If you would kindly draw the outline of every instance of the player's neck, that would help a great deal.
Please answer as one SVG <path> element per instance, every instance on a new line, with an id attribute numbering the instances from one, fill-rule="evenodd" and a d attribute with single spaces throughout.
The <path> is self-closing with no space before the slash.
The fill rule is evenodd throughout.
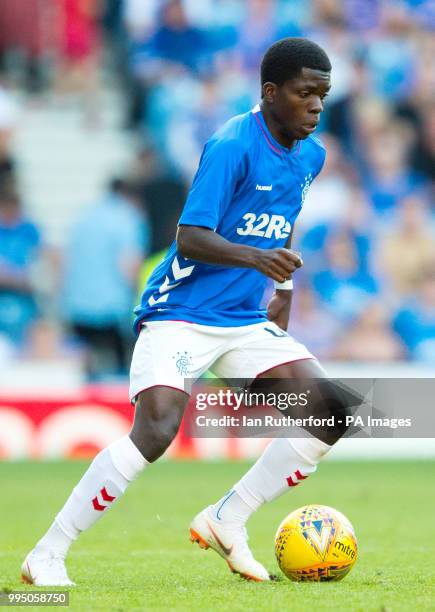
<path id="1" fill-rule="evenodd" d="M 296 139 L 286 135 L 282 133 L 282 127 L 280 123 L 275 119 L 267 106 L 261 101 L 260 106 L 266 125 L 274 139 L 281 145 L 289 149 L 293 148 L 296 143 Z"/>

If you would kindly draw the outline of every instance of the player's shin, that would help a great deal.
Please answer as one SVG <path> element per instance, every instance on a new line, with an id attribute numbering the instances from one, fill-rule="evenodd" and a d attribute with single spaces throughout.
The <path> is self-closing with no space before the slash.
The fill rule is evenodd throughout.
<path id="1" fill-rule="evenodd" d="M 38 543 L 35 550 L 39 552 L 47 551 L 65 556 L 72 541 L 78 537 L 80 533 L 90 527 L 110 509 L 113 505 L 123 494 L 131 482 L 135 479 L 148 463 L 128 436 L 125 436 L 103 450 L 96 456 L 86 472 L 75 488 L 48 531 Z"/>
<path id="2" fill-rule="evenodd" d="M 287 491 L 292 490 L 312 474 L 316 470 L 318 462 L 332 447 L 309 434 L 305 433 L 300 437 L 291 439 L 283 438 L 277 438 L 271 442 L 251 469 L 236 483 L 231 491 L 213 506 L 216 520 L 238 524 L 244 524 L 253 512 L 266 502 L 275 499 Z"/>
<path id="3" fill-rule="evenodd" d="M 314 426 L 296 430 L 295 435 L 290 438 L 277 438 L 271 442 L 257 462 L 226 496 L 214 505 L 213 510 L 216 520 L 239 524 L 246 522 L 250 515 L 264 503 L 274 499 L 299 485 L 315 471 L 319 462 L 330 449 L 347 431 L 346 416 L 359 406 L 363 398 L 353 390 L 345 388 L 328 379 L 313 379 L 310 384 L 312 414 L 328 425 Z M 304 414 L 293 410 L 291 416 L 303 418 Z"/>

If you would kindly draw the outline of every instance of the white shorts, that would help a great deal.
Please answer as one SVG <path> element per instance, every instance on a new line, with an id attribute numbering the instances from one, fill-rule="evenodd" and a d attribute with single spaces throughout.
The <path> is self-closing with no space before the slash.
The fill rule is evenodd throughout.
<path id="1" fill-rule="evenodd" d="M 190 383 L 209 370 L 219 378 L 252 380 L 263 373 L 279 365 L 299 360 L 314 358 L 307 348 L 283 331 L 275 323 L 265 322 L 251 325 L 234 327 L 217 327 L 178 321 L 151 321 L 144 324 L 137 340 L 133 354 L 130 373 L 130 400 L 134 399 L 141 391 L 154 386 L 166 386 L 188 392 Z"/>

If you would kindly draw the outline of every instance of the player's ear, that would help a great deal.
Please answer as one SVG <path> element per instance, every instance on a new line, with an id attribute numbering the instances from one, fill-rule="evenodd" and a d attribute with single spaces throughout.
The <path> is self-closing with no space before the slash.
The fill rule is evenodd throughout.
<path id="1" fill-rule="evenodd" d="M 277 87 L 275 83 L 269 82 L 267 82 L 263 84 L 262 89 L 263 98 L 266 102 L 271 103 L 273 103 L 275 99 Z"/>

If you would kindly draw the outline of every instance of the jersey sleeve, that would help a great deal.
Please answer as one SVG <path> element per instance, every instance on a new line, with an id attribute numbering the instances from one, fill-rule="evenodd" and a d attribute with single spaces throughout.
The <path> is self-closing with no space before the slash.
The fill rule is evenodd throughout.
<path id="1" fill-rule="evenodd" d="M 217 226 L 232 198 L 239 180 L 245 175 L 245 154 L 240 142 L 234 139 L 223 141 L 209 141 L 203 150 L 198 169 L 193 181 L 186 203 L 179 221 L 179 225 L 192 225 L 206 227 L 214 230 Z"/>
<path id="2" fill-rule="evenodd" d="M 320 156 L 319 157 L 319 163 L 314 175 L 314 179 L 315 178 L 319 175 L 322 170 L 325 163 L 326 157 L 326 151 L 327 150 L 323 149 Z"/>
<path id="3" fill-rule="evenodd" d="M 316 137 L 312 137 L 312 140 L 318 145 L 317 149 L 316 162 L 316 166 L 313 175 L 313 179 L 319 175 L 323 168 L 326 158 L 326 150 L 324 146 L 320 140 Z"/>

